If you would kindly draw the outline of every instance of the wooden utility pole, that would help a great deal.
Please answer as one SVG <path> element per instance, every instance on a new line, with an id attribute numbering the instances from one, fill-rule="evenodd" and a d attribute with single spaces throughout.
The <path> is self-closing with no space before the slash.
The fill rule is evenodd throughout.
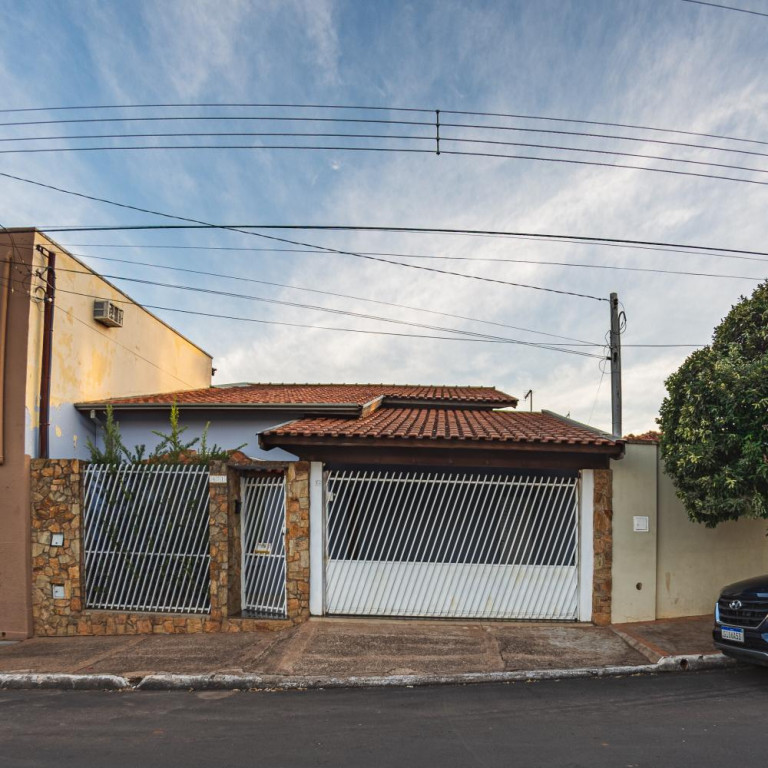
<path id="1" fill-rule="evenodd" d="M 611 384 L 612 428 L 612 432 L 615 437 L 622 437 L 622 390 L 621 367 L 621 346 L 620 337 L 621 333 L 619 311 L 619 302 L 617 293 L 610 293 L 610 350 Z"/>

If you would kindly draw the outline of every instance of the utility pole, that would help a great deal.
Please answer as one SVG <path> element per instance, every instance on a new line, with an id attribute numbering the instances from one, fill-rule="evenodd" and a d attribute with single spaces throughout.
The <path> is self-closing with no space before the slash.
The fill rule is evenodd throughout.
<path id="1" fill-rule="evenodd" d="M 46 286 L 44 302 L 40 389 L 39 396 L 39 429 L 38 458 L 49 458 L 50 409 L 53 337 L 54 309 L 56 278 L 56 253 L 38 244 L 36 248 L 47 260 L 47 266 L 39 274 L 44 277 Z"/>
<path id="2" fill-rule="evenodd" d="M 612 432 L 615 437 L 622 437 L 622 396 L 620 324 L 619 302 L 617 293 L 610 293 L 610 350 L 611 384 L 612 426 Z"/>

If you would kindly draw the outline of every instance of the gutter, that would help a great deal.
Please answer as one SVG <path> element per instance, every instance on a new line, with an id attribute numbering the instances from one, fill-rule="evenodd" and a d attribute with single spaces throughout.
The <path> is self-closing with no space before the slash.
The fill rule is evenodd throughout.
<path id="1" fill-rule="evenodd" d="M 336 404 L 320 403 L 314 404 L 256 403 L 252 404 L 244 403 L 175 403 L 180 411 L 194 410 L 225 411 L 250 411 L 267 412 L 272 411 L 289 412 L 303 415 L 322 414 L 344 416 L 359 416 L 363 406 L 356 404 Z M 79 412 L 88 412 L 94 410 L 106 410 L 107 405 L 112 405 L 114 411 L 158 411 L 169 410 L 174 403 L 135 403 L 81 402 L 74 405 Z"/>

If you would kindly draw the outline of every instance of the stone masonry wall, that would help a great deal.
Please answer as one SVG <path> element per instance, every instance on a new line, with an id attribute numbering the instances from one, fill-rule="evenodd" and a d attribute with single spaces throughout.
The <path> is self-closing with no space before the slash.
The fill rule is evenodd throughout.
<path id="1" fill-rule="evenodd" d="M 226 475 L 229 482 L 209 485 L 210 502 L 211 612 L 206 615 L 90 610 L 84 609 L 82 553 L 82 472 L 84 463 L 77 460 L 33 460 L 31 470 L 32 561 L 33 571 L 33 632 L 39 636 L 217 632 L 232 632 L 282 629 L 309 617 L 309 464 L 301 462 L 286 467 L 287 588 L 288 620 L 262 620 L 239 617 L 239 590 L 232 583 L 239 582 L 239 544 L 232 541 L 240 536 L 239 525 L 234 525 L 234 503 L 239 493 L 239 473 L 222 463 L 211 463 L 211 475 Z M 64 538 L 63 546 L 51 546 L 52 533 L 62 533 Z M 64 598 L 53 598 L 54 585 L 64 588 Z"/>
<path id="2" fill-rule="evenodd" d="M 611 621 L 612 578 L 612 552 L 613 548 L 612 529 L 613 505 L 612 482 L 612 471 L 608 469 L 596 469 L 594 473 L 593 523 L 594 529 L 594 555 L 592 621 L 597 625 L 608 625 Z"/>

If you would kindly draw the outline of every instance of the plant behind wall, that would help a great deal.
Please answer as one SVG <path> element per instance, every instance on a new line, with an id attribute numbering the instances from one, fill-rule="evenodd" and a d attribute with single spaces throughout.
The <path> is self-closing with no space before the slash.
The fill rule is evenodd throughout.
<path id="1" fill-rule="evenodd" d="M 169 418 L 170 430 L 166 433 L 152 429 L 152 433 L 159 437 L 160 441 L 152 452 L 147 456 L 145 444 L 140 444 L 131 449 L 125 446 L 121 435 L 119 422 L 115 420 L 112 405 L 107 405 L 105 423 L 100 427 L 103 434 L 103 450 L 88 438 L 87 443 L 91 463 L 115 465 L 126 463 L 135 464 L 177 463 L 194 464 L 207 464 L 213 460 L 227 461 L 232 453 L 243 448 L 247 444 L 242 444 L 232 449 L 225 449 L 215 444 L 209 447 L 207 439 L 210 422 L 206 423 L 200 436 L 185 442 L 182 438 L 189 426 L 181 426 L 178 406 L 174 403 L 171 408 Z"/>

